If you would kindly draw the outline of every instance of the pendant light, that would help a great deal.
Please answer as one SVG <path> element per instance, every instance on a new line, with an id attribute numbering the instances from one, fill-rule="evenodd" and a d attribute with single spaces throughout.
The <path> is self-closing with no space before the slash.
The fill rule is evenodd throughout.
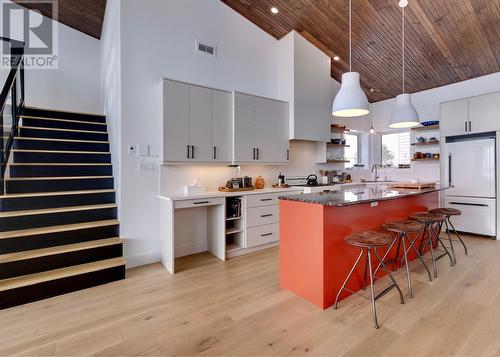
<path id="1" fill-rule="evenodd" d="M 408 4 L 408 0 L 400 0 L 399 5 L 402 9 L 402 76 L 403 92 L 396 97 L 396 105 L 391 114 L 389 126 L 391 128 L 410 128 L 419 125 L 419 116 L 411 101 L 411 97 L 409 93 L 405 93 L 405 8 Z"/>
<path id="2" fill-rule="evenodd" d="M 369 134 L 372 135 L 376 134 L 376 133 L 373 126 L 373 117 L 372 108 L 372 104 L 370 104 L 370 122 L 371 128 L 370 126 Z"/>
<path id="3" fill-rule="evenodd" d="M 349 0 L 349 72 L 342 74 L 341 87 L 334 99 L 332 107 L 332 115 L 340 117 L 356 117 L 365 115 L 369 113 L 369 105 L 368 100 L 360 85 L 360 76 L 358 72 L 352 72 L 352 0 Z"/>

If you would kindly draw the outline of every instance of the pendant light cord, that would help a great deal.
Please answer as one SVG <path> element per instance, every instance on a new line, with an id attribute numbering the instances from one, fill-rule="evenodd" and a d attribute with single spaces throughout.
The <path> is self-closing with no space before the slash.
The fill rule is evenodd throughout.
<path id="1" fill-rule="evenodd" d="M 349 72 L 352 72 L 352 0 L 349 0 Z"/>
<path id="2" fill-rule="evenodd" d="M 402 7 L 402 66 L 403 72 L 402 70 L 403 91 L 403 95 L 405 92 L 405 7 Z"/>

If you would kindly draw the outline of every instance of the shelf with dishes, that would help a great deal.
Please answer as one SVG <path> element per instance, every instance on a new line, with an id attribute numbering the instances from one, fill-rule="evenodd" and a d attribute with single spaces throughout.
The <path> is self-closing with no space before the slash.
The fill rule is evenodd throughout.
<path id="1" fill-rule="evenodd" d="M 410 144 L 413 146 L 428 146 L 439 145 L 440 143 L 440 141 L 438 140 L 434 140 L 432 141 L 418 142 Z"/>
<path id="2" fill-rule="evenodd" d="M 430 161 L 439 161 L 440 159 L 439 157 L 435 158 L 434 157 L 432 158 L 426 158 L 412 159 L 411 161 L 415 162 Z"/>

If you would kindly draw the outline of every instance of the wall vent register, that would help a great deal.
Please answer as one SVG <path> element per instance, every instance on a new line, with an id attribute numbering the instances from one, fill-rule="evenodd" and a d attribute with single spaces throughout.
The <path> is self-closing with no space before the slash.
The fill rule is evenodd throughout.
<path id="1" fill-rule="evenodd" d="M 198 41 L 196 41 L 196 47 L 197 51 L 203 53 L 216 57 L 217 51 L 217 47 L 212 45 L 205 44 Z"/>

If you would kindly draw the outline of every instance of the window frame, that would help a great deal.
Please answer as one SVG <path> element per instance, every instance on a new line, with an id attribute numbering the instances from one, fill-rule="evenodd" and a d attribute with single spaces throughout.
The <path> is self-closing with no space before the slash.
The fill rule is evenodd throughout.
<path id="1" fill-rule="evenodd" d="M 357 154 L 356 163 L 355 163 L 350 166 L 346 167 L 346 169 L 351 169 L 353 168 L 355 164 L 360 164 L 362 159 L 361 154 L 362 147 L 361 146 L 361 133 L 357 132 L 349 131 L 351 132 L 346 132 L 344 135 L 344 139 L 347 135 L 351 135 L 356 137 L 357 139 L 356 138 L 357 145 L 356 143 Z M 349 162 L 349 164 L 346 163 L 346 165 L 348 165 L 352 164 Z M 345 148 L 344 150 L 344 156 L 345 154 Z"/>
<path id="2" fill-rule="evenodd" d="M 398 129 L 398 130 L 383 132 L 379 134 L 380 136 L 379 145 L 380 163 L 382 163 L 383 159 L 383 136 L 386 135 L 408 133 L 410 137 L 409 156 L 410 157 L 409 161 L 410 167 L 408 168 L 401 168 L 397 166 L 390 166 L 384 167 L 384 169 L 393 170 L 411 170 L 413 166 L 411 161 L 412 155 L 412 148 L 411 144 L 412 138 L 412 134 L 411 129 Z"/>

